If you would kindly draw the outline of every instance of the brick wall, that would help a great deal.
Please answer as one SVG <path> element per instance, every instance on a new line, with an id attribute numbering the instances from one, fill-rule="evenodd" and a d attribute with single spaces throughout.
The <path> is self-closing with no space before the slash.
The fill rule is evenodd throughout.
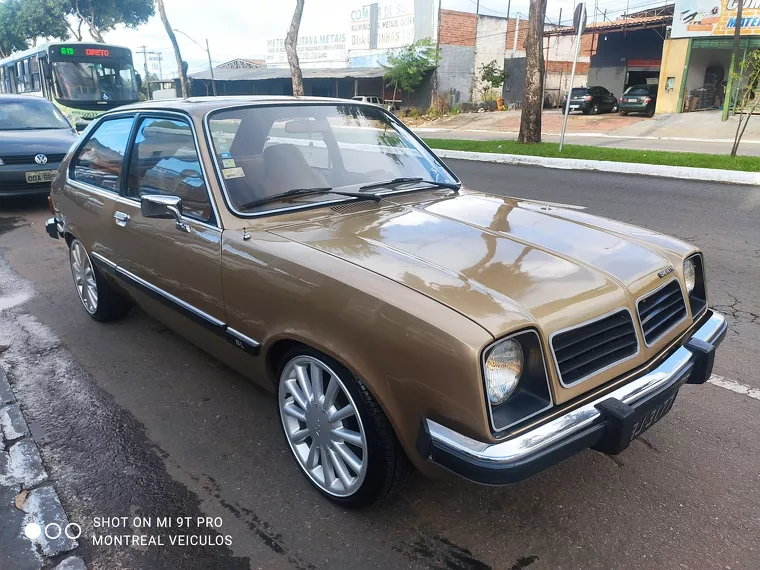
<path id="1" fill-rule="evenodd" d="M 568 74 L 572 72 L 572 62 L 566 61 L 551 61 L 551 60 L 546 63 L 546 69 L 547 73 L 563 73 Z M 589 72 L 590 62 L 583 62 L 579 61 L 576 66 L 576 74 L 581 74 L 585 75 Z"/>
<path id="2" fill-rule="evenodd" d="M 477 18 L 475 14 L 468 13 L 450 10 L 441 10 L 440 35 L 440 43 L 443 45 L 475 46 Z"/>
<path id="3" fill-rule="evenodd" d="M 515 32 L 517 29 L 517 41 L 518 39 L 517 48 L 518 52 L 525 50 L 525 41 L 527 36 L 528 26 L 528 21 L 525 19 L 520 19 L 519 26 L 518 26 L 516 18 L 510 18 L 508 23 L 507 30 L 506 44 L 505 47 L 510 54 L 514 46 L 515 36 Z"/>

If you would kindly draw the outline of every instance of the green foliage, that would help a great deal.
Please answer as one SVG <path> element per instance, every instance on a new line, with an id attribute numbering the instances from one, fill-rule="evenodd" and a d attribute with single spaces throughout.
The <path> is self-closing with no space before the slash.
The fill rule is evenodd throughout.
<path id="1" fill-rule="evenodd" d="M 489 63 L 480 66 L 481 81 L 488 86 L 488 90 L 500 88 L 504 83 L 508 75 L 505 70 L 499 68 L 496 60 L 494 60 Z"/>
<path id="2" fill-rule="evenodd" d="M 559 154 L 558 143 L 538 143 L 526 144 L 513 140 L 492 140 L 484 141 L 441 139 L 427 139 L 423 140 L 433 149 L 459 150 L 467 151 L 550 157 L 555 157 L 635 163 L 679 166 L 755 172 L 760 171 L 760 157 L 750 156 L 731 157 L 726 155 L 721 155 L 680 152 L 639 150 L 581 145 L 564 145 L 563 152 Z"/>
<path id="3" fill-rule="evenodd" d="M 760 104 L 760 95 L 758 91 L 760 87 L 760 50 L 755 49 L 747 53 L 745 58 L 739 65 L 739 71 L 733 74 L 733 81 L 744 86 L 739 95 L 735 110 L 739 115 L 738 123 L 734 141 L 730 155 L 735 158 L 740 143 L 750 119 Z"/>
<path id="4" fill-rule="evenodd" d="M 26 49 L 28 45 L 25 32 L 19 22 L 20 6 L 20 0 L 6 0 L 0 4 L 0 57 L 5 57 L 14 51 Z"/>
<path id="5" fill-rule="evenodd" d="M 66 12 L 72 15 L 82 23 L 87 26 L 93 38 L 97 41 L 103 42 L 102 34 L 114 29 L 119 23 L 131 28 L 135 28 L 144 23 L 155 13 L 154 0 L 66 0 Z"/>
<path id="6" fill-rule="evenodd" d="M 396 91 L 400 89 L 405 92 L 413 92 L 422 82 L 427 72 L 435 68 L 438 64 L 440 57 L 433 42 L 426 38 L 400 49 L 397 53 L 390 54 L 388 58 L 388 64 L 383 66 L 387 80 L 387 85 L 394 87 L 394 100 Z"/>

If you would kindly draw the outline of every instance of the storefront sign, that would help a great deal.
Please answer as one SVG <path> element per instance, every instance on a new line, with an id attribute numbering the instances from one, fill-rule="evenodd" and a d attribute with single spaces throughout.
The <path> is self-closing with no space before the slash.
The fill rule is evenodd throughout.
<path id="1" fill-rule="evenodd" d="M 735 30 L 738 0 L 678 0 L 675 5 L 673 22 L 671 34 L 671 38 L 712 36 L 719 37 L 732 36 Z M 741 29 L 741 35 L 760 35 L 760 0 L 745 0 L 743 6 Z"/>
<path id="2" fill-rule="evenodd" d="M 415 5 L 414 0 L 385 0 L 359 7 L 351 11 L 350 18 L 350 38 L 349 49 L 355 50 L 366 49 L 389 49 L 402 47 L 414 43 L 415 25 Z"/>
<path id="3" fill-rule="evenodd" d="M 301 35 L 298 39 L 297 51 L 300 62 L 304 63 L 319 62 L 345 62 L 347 58 L 346 33 L 329 33 L 327 34 Z M 285 40 L 281 38 L 267 40 L 267 51 L 266 60 L 267 64 L 287 63 L 287 58 L 285 50 Z"/>

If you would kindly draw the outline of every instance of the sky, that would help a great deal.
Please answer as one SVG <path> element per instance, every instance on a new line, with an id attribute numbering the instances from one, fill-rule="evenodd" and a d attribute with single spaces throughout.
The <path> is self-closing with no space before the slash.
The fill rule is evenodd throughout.
<path id="1" fill-rule="evenodd" d="M 177 36 L 183 58 L 188 62 L 190 73 L 208 69 L 208 62 L 205 49 L 195 44 L 192 39 L 204 46 L 207 38 L 211 47 L 212 62 L 216 65 L 236 58 L 265 59 L 267 38 L 285 37 L 296 0 L 261 1 L 256 0 L 165 0 L 166 12 L 172 27 L 182 31 Z M 120 27 L 106 34 L 104 39 L 109 43 L 132 48 L 136 67 L 141 73 L 143 69 L 143 56 L 137 53 L 144 44 L 149 51 L 163 54 L 162 66 L 164 77 L 168 78 L 177 76 L 177 67 L 171 45 L 158 14 L 136 30 Z M 351 8 L 367 4 L 370 0 L 306 0 L 301 29 L 302 33 L 328 33 L 345 30 L 344 21 L 348 19 Z M 666 4 L 665 0 L 595 0 L 599 8 L 598 19 L 602 19 L 602 11 L 606 9 L 608 18 L 613 20 L 626 11 L 626 7 L 649 7 Z M 562 24 L 571 23 L 574 0 L 547 0 L 547 22 L 557 23 L 562 9 Z M 480 14 L 506 16 L 508 0 L 481 0 Z M 442 0 L 442 8 L 475 13 L 477 0 Z M 512 0 L 510 14 L 527 17 L 529 0 Z M 588 5 L 589 21 L 593 21 L 594 3 Z M 149 63 L 151 72 L 158 72 L 157 63 Z M 438 0 L 429 0 L 437 10 Z"/>

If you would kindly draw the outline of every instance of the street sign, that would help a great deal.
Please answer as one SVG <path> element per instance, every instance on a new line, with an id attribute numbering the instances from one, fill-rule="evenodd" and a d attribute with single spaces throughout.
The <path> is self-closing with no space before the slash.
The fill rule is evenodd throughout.
<path id="1" fill-rule="evenodd" d="M 576 7 L 574 14 L 573 23 L 573 27 L 575 31 L 579 34 L 583 33 L 585 29 L 587 21 L 587 14 L 586 10 L 585 3 L 579 3 Z"/>
<path id="2" fill-rule="evenodd" d="M 562 153 L 564 142 L 567 125 L 568 117 L 570 110 L 570 103 L 576 70 L 576 67 L 579 55 L 582 36 L 586 26 L 587 18 L 585 3 L 578 3 L 574 13 L 573 26 L 576 33 L 575 51 L 570 78 L 569 87 L 567 90 L 565 98 L 563 124 L 560 137 L 559 148 L 559 152 Z"/>

